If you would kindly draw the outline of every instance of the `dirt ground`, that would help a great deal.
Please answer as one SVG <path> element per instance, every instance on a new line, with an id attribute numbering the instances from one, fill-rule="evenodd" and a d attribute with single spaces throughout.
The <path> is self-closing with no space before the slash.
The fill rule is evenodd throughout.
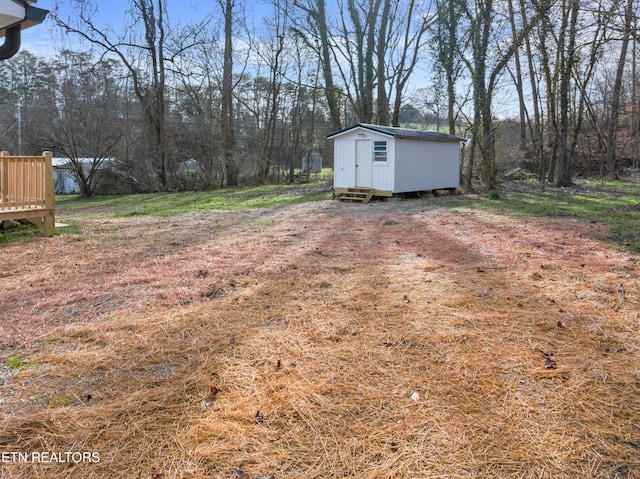
<path id="1" fill-rule="evenodd" d="M 593 239 L 604 226 L 563 220 L 519 218 L 463 209 L 457 212 L 440 207 L 437 198 L 353 205 L 327 201 L 274 209 L 237 212 L 201 212 L 173 218 L 114 218 L 98 211 L 90 217 L 72 217 L 59 210 L 59 220 L 82 225 L 82 233 L 29 240 L 0 246 L 0 413 L 0 478 L 437 478 L 640 478 L 640 315 L 638 257 Z M 5 364 L 12 356 L 24 361 L 19 369 Z"/>

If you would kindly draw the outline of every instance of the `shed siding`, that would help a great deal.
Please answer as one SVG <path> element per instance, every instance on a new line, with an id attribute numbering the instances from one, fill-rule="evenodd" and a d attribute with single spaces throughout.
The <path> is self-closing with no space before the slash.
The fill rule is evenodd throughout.
<path id="1" fill-rule="evenodd" d="M 393 169 L 394 139 L 390 137 L 372 132 L 360 130 L 359 129 L 340 136 L 334 139 L 334 188 L 353 188 L 356 184 L 356 169 L 355 165 L 356 157 L 356 139 L 366 139 L 371 140 L 371 144 L 370 161 L 368 166 L 372 169 L 371 174 L 371 187 L 384 190 L 391 190 L 393 186 Z M 373 145 L 375 141 L 383 141 L 387 141 L 388 155 L 388 161 L 384 163 L 373 164 Z"/>
<path id="2" fill-rule="evenodd" d="M 459 163 L 460 151 L 460 139 L 449 135 L 444 139 L 439 136 L 429 138 L 417 131 L 417 139 L 408 136 L 413 131 L 387 128 L 390 133 L 373 131 L 368 127 L 358 126 L 333 135 L 334 147 L 334 188 L 354 188 L 359 183 L 372 182 L 367 186 L 378 190 L 399 193 L 459 187 L 460 167 Z M 368 167 L 366 174 L 356 175 L 356 159 L 357 153 L 356 144 L 360 140 L 369 140 L 370 148 L 370 157 L 367 163 L 358 165 L 358 171 L 363 172 L 361 168 Z M 387 141 L 387 161 L 374 161 L 374 147 L 376 141 Z M 397 137 L 392 134 L 397 131 L 404 134 Z M 366 152 L 361 151 L 361 156 L 366 156 Z"/>
<path id="3" fill-rule="evenodd" d="M 387 162 L 373 162 L 373 166 L 372 187 L 378 190 L 392 191 L 394 179 L 395 149 L 396 139 L 381 135 L 371 135 L 374 136 L 373 141 L 387 141 Z"/>
<path id="4" fill-rule="evenodd" d="M 426 141 L 404 139 L 400 141 L 396 140 L 395 182 L 392 190 L 397 193 L 430 190 L 452 188 L 459 188 L 459 156 L 460 146 L 458 142 L 432 141 Z"/>

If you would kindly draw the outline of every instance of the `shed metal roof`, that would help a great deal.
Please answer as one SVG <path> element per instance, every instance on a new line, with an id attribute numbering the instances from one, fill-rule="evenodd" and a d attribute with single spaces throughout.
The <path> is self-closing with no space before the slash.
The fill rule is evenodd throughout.
<path id="1" fill-rule="evenodd" d="M 357 128 L 361 128 L 386 135 L 396 138 L 416 139 L 420 140 L 443 141 L 449 141 L 456 142 L 465 141 L 464 138 L 436 131 L 411 129 L 362 123 L 358 123 L 342 130 L 333 133 L 328 135 L 326 139 L 331 139 L 335 137 L 348 132 Z"/>

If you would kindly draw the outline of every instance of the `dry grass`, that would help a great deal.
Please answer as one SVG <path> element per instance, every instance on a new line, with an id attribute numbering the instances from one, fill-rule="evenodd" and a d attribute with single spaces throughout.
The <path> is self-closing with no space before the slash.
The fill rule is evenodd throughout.
<path id="1" fill-rule="evenodd" d="M 640 343 L 638 258 L 616 252 L 582 235 L 590 226 L 564 221 L 523 221 L 472 211 L 456 213 L 435 208 L 426 200 L 354 206 L 325 202 L 260 212 L 196 214 L 170 220 L 136 218 L 87 221 L 83 241 L 72 235 L 3 246 L 0 255 L 3 266 L 0 319 L 4 356 L 23 356 L 27 364 L 1 387 L 0 451 L 95 451 L 101 460 L 94 463 L 0 463 L 1 478 L 228 478 L 237 477 L 314 478 L 640 478 Z"/>

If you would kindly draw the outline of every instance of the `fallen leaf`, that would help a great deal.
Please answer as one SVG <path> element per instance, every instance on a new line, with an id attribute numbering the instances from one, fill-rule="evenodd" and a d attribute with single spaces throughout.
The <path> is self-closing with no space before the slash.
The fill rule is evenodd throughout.
<path id="1" fill-rule="evenodd" d="M 258 410 L 256 413 L 254 418 L 257 423 L 259 423 L 263 422 L 264 417 L 262 412 Z"/>
<path id="2" fill-rule="evenodd" d="M 540 351 L 543 358 L 545 359 L 545 363 L 544 368 L 547 369 L 556 369 L 556 362 L 554 358 L 553 357 L 553 353 L 545 351 Z"/>
<path id="3" fill-rule="evenodd" d="M 210 394 L 213 396 L 217 395 L 217 394 L 222 390 L 215 386 L 211 386 L 210 390 Z"/>
<path id="4" fill-rule="evenodd" d="M 212 299 L 220 297 L 224 295 L 225 294 L 225 290 L 221 287 L 216 284 L 212 284 L 208 286 L 206 290 L 201 293 L 201 297 Z"/>

